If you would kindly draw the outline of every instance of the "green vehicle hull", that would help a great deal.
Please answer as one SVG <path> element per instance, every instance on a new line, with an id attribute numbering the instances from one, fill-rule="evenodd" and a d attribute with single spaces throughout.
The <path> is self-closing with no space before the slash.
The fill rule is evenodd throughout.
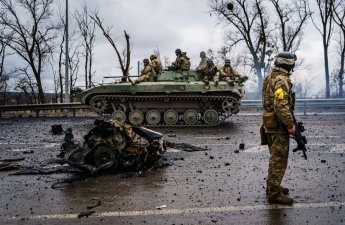
<path id="1" fill-rule="evenodd" d="M 92 110 L 100 114 L 107 114 L 120 121 L 126 121 L 135 126 L 143 125 L 150 126 L 190 126 L 207 125 L 212 126 L 217 124 L 220 119 L 224 119 L 239 112 L 243 93 L 243 86 L 236 83 L 233 86 L 224 81 L 220 81 L 217 85 L 212 81 L 207 84 L 200 80 L 200 74 L 194 71 L 186 71 L 182 72 L 172 71 L 163 71 L 157 78 L 156 82 L 144 82 L 134 85 L 129 82 L 121 82 L 109 84 L 105 84 L 85 90 L 75 95 L 76 98 L 84 104 L 89 105 Z"/>

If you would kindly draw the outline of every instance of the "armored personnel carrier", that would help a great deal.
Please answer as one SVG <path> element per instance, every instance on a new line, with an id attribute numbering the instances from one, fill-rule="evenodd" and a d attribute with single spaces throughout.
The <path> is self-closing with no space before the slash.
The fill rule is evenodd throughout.
<path id="1" fill-rule="evenodd" d="M 114 119 L 121 121 L 125 121 L 135 126 L 143 125 L 148 126 L 213 126 L 217 124 L 220 119 L 225 119 L 234 114 L 239 113 L 243 91 L 243 86 L 237 83 L 231 85 L 224 81 L 219 81 L 218 86 L 212 81 L 207 84 L 200 79 L 200 74 L 195 71 L 163 71 L 157 78 L 156 82 L 144 82 L 134 85 L 129 82 L 117 82 L 110 84 L 105 84 L 85 90 L 74 95 L 78 100 L 87 105 L 94 111 L 100 114 L 108 114 Z"/>

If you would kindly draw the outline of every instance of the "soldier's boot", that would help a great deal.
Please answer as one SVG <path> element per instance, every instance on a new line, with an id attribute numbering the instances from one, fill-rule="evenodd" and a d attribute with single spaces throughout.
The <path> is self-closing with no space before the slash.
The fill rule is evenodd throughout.
<path id="1" fill-rule="evenodd" d="M 278 195 L 268 196 L 268 202 L 271 204 L 291 204 L 293 203 L 293 199 L 283 194 L 276 194 Z"/>
<path id="2" fill-rule="evenodd" d="M 214 81 L 215 86 L 218 86 L 219 81 L 217 80 Z"/>
<path id="3" fill-rule="evenodd" d="M 281 193 L 285 195 L 289 195 L 289 189 L 281 186 L 280 189 Z M 266 189 L 266 193 L 268 196 L 269 193 L 267 187 Z"/>
<path id="4" fill-rule="evenodd" d="M 208 85 L 209 83 L 208 79 L 206 77 L 205 79 L 204 77 L 203 82 Z"/>

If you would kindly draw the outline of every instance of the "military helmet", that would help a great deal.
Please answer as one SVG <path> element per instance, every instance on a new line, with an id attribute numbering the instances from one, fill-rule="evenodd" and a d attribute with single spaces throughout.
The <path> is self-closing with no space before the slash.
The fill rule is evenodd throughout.
<path id="1" fill-rule="evenodd" d="M 178 54 L 182 54 L 181 48 L 180 50 L 179 48 L 175 50 L 175 53 Z"/>
<path id="2" fill-rule="evenodd" d="M 200 54 L 201 59 L 202 58 L 206 57 L 206 55 L 205 51 L 201 51 Z"/>
<path id="3" fill-rule="evenodd" d="M 297 60 L 297 56 L 293 53 L 287 52 L 280 52 L 276 57 L 275 62 L 274 60 L 274 65 L 278 67 L 281 67 L 289 71 L 293 69 L 295 66 L 295 61 Z"/>
<path id="4" fill-rule="evenodd" d="M 156 59 L 157 59 L 157 55 L 153 54 L 150 56 L 150 58 L 151 60 Z"/>
<path id="5" fill-rule="evenodd" d="M 208 59 L 207 62 L 208 65 L 214 65 L 213 60 L 212 59 Z"/>
<path id="6" fill-rule="evenodd" d="M 149 63 L 149 59 L 145 58 L 143 61 L 144 65 L 146 63 Z"/>

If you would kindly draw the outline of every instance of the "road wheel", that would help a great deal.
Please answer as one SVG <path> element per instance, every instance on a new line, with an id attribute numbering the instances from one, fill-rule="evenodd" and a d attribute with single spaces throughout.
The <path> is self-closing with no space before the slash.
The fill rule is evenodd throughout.
<path id="1" fill-rule="evenodd" d="M 146 114 L 146 120 L 149 125 L 156 125 L 160 122 L 161 118 L 160 112 L 157 110 L 149 110 Z"/>
<path id="2" fill-rule="evenodd" d="M 204 113 L 203 117 L 206 124 L 209 125 L 215 125 L 217 124 L 219 119 L 217 111 L 213 110 L 206 110 Z"/>
<path id="3" fill-rule="evenodd" d="M 112 117 L 115 121 L 116 120 L 120 122 L 124 122 L 126 119 L 126 115 L 124 111 L 120 110 L 116 110 L 112 113 Z"/>
<path id="4" fill-rule="evenodd" d="M 167 110 L 164 114 L 164 120 L 165 124 L 170 125 L 175 125 L 178 121 L 178 113 L 174 110 Z"/>
<path id="5" fill-rule="evenodd" d="M 129 117 L 129 121 L 132 125 L 137 126 L 143 123 L 144 119 L 144 117 L 143 113 L 139 110 L 134 110 L 130 112 Z"/>
<path id="6" fill-rule="evenodd" d="M 193 125 L 197 122 L 198 118 L 198 115 L 196 111 L 194 110 L 187 110 L 186 112 L 185 110 L 184 117 L 184 122 L 189 125 Z"/>

